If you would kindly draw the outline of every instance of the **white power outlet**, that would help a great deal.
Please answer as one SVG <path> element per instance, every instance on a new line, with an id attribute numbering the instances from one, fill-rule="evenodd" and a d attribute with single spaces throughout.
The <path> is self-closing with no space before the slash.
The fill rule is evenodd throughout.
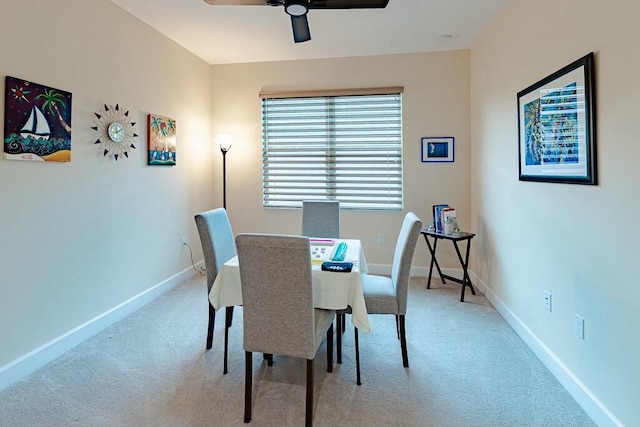
<path id="1" fill-rule="evenodd" d="M 552 310 L 552 300 L 551 293 L 548 291 L 544 291 L 544 307 L 546 311 L 551 312 Z"/>
<path id="2" fill-rule="evenodd" d="M 181 248 L 185 246 L 187 243 L 187 238 L 186 236 L 182 236 L 181 243 Z"/>
<path id="3" fill-rule="evenodd" d="M 379 233 L 378 238 L 378 243 L 383 244 L 385 241 L 385 237 L 384 233 Z"/>
<path id="4" fill-rule="evenodd" d="M 584 320 L 581 316 L 576 313 L 575 318 L 575 335 L 580 338 L 584 340 Z"/>

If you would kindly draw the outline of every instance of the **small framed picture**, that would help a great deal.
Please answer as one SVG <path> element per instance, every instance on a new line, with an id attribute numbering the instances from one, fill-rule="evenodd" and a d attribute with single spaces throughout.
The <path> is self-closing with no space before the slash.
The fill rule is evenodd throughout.
<path id="1" fill-rule="evenodd" d="M 421 160 L 423 162 L 454 162 L 454 137 L 423 137 L 421 140 L 421 151 L 422 155 Z"/>

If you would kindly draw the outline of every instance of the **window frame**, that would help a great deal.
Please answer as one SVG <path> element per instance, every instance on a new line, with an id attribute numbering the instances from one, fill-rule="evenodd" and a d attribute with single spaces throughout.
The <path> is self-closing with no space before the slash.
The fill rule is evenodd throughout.
<path id="1" fill-rule="evenodd" d="M 359 210 L 402 211 L 404 206 L 403 189 L 403 150 L 402 101 L 403 87 L 394 87 L 301 91 L 261 92 L 262 143 L 263 157 L 262 201 L 265 208 L 300 208 L 303 200 L 326 199 L 341 201 L 341 208 Z M 300 138 L 296 132 L 304 134 L 304 150 Z M 306 172 L 299 172 L 307 166 Z M 363 187 L 369 191 L 362 192 Z"/>

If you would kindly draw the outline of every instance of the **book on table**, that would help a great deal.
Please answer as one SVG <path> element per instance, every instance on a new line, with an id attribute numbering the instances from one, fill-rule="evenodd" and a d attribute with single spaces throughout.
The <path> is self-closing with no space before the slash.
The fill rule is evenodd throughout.
<path id="1" fill-rule="evenodd" d="M 445 208 L 449 208 L 449 204 L 435 204 L 437 205 L 433 205 L 433 219 L 434 231 L 439 233 L 443 232 L 443 225 L 441 221 L 441 213 Z"/>
<path id="2" fill-rule="evenodd" d="M 457 222 L 456 213 L 455 209 L 451 208 L 444 208 L 441 213 L 441 222 L 443 226 L 443 230 L 444 234 L 451 234 L 455 231 L 456 227 L 455 226 Z"/>

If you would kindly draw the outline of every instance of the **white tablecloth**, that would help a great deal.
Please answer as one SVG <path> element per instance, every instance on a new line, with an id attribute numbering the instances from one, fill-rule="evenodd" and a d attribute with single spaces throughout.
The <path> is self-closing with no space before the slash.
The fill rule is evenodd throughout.
<path id="1" fill-rule="evenodd" d="M 352 271 L 348 273 L 342 272 L 321 271 L 321 261 L 328 260 L 334 250 L 334 246 L 328 245 L 323 242 L 316 244 L 312 239 L 311 243 L 312 261 L 312 273 L 314 297 L 314 307 L 325 309 L 346 309 L 349 305 L 352 310 L 352 323 L 362 332 L 369 333 L 370 329 L 364 297 L 361 285 L 360 274 L 368 272 L 365 257 L 359 240 L 347 239 L 335 239 L 335 245 L 341 242 L 347 243 L 348 247 L 344 261 L 353 263 Z M 242 296 L 238 260 L 236 256 L 223 265 L 216 278 L 208 298 L 213 306 L 217 311 L 220 307 L 242 305 Z"/>

